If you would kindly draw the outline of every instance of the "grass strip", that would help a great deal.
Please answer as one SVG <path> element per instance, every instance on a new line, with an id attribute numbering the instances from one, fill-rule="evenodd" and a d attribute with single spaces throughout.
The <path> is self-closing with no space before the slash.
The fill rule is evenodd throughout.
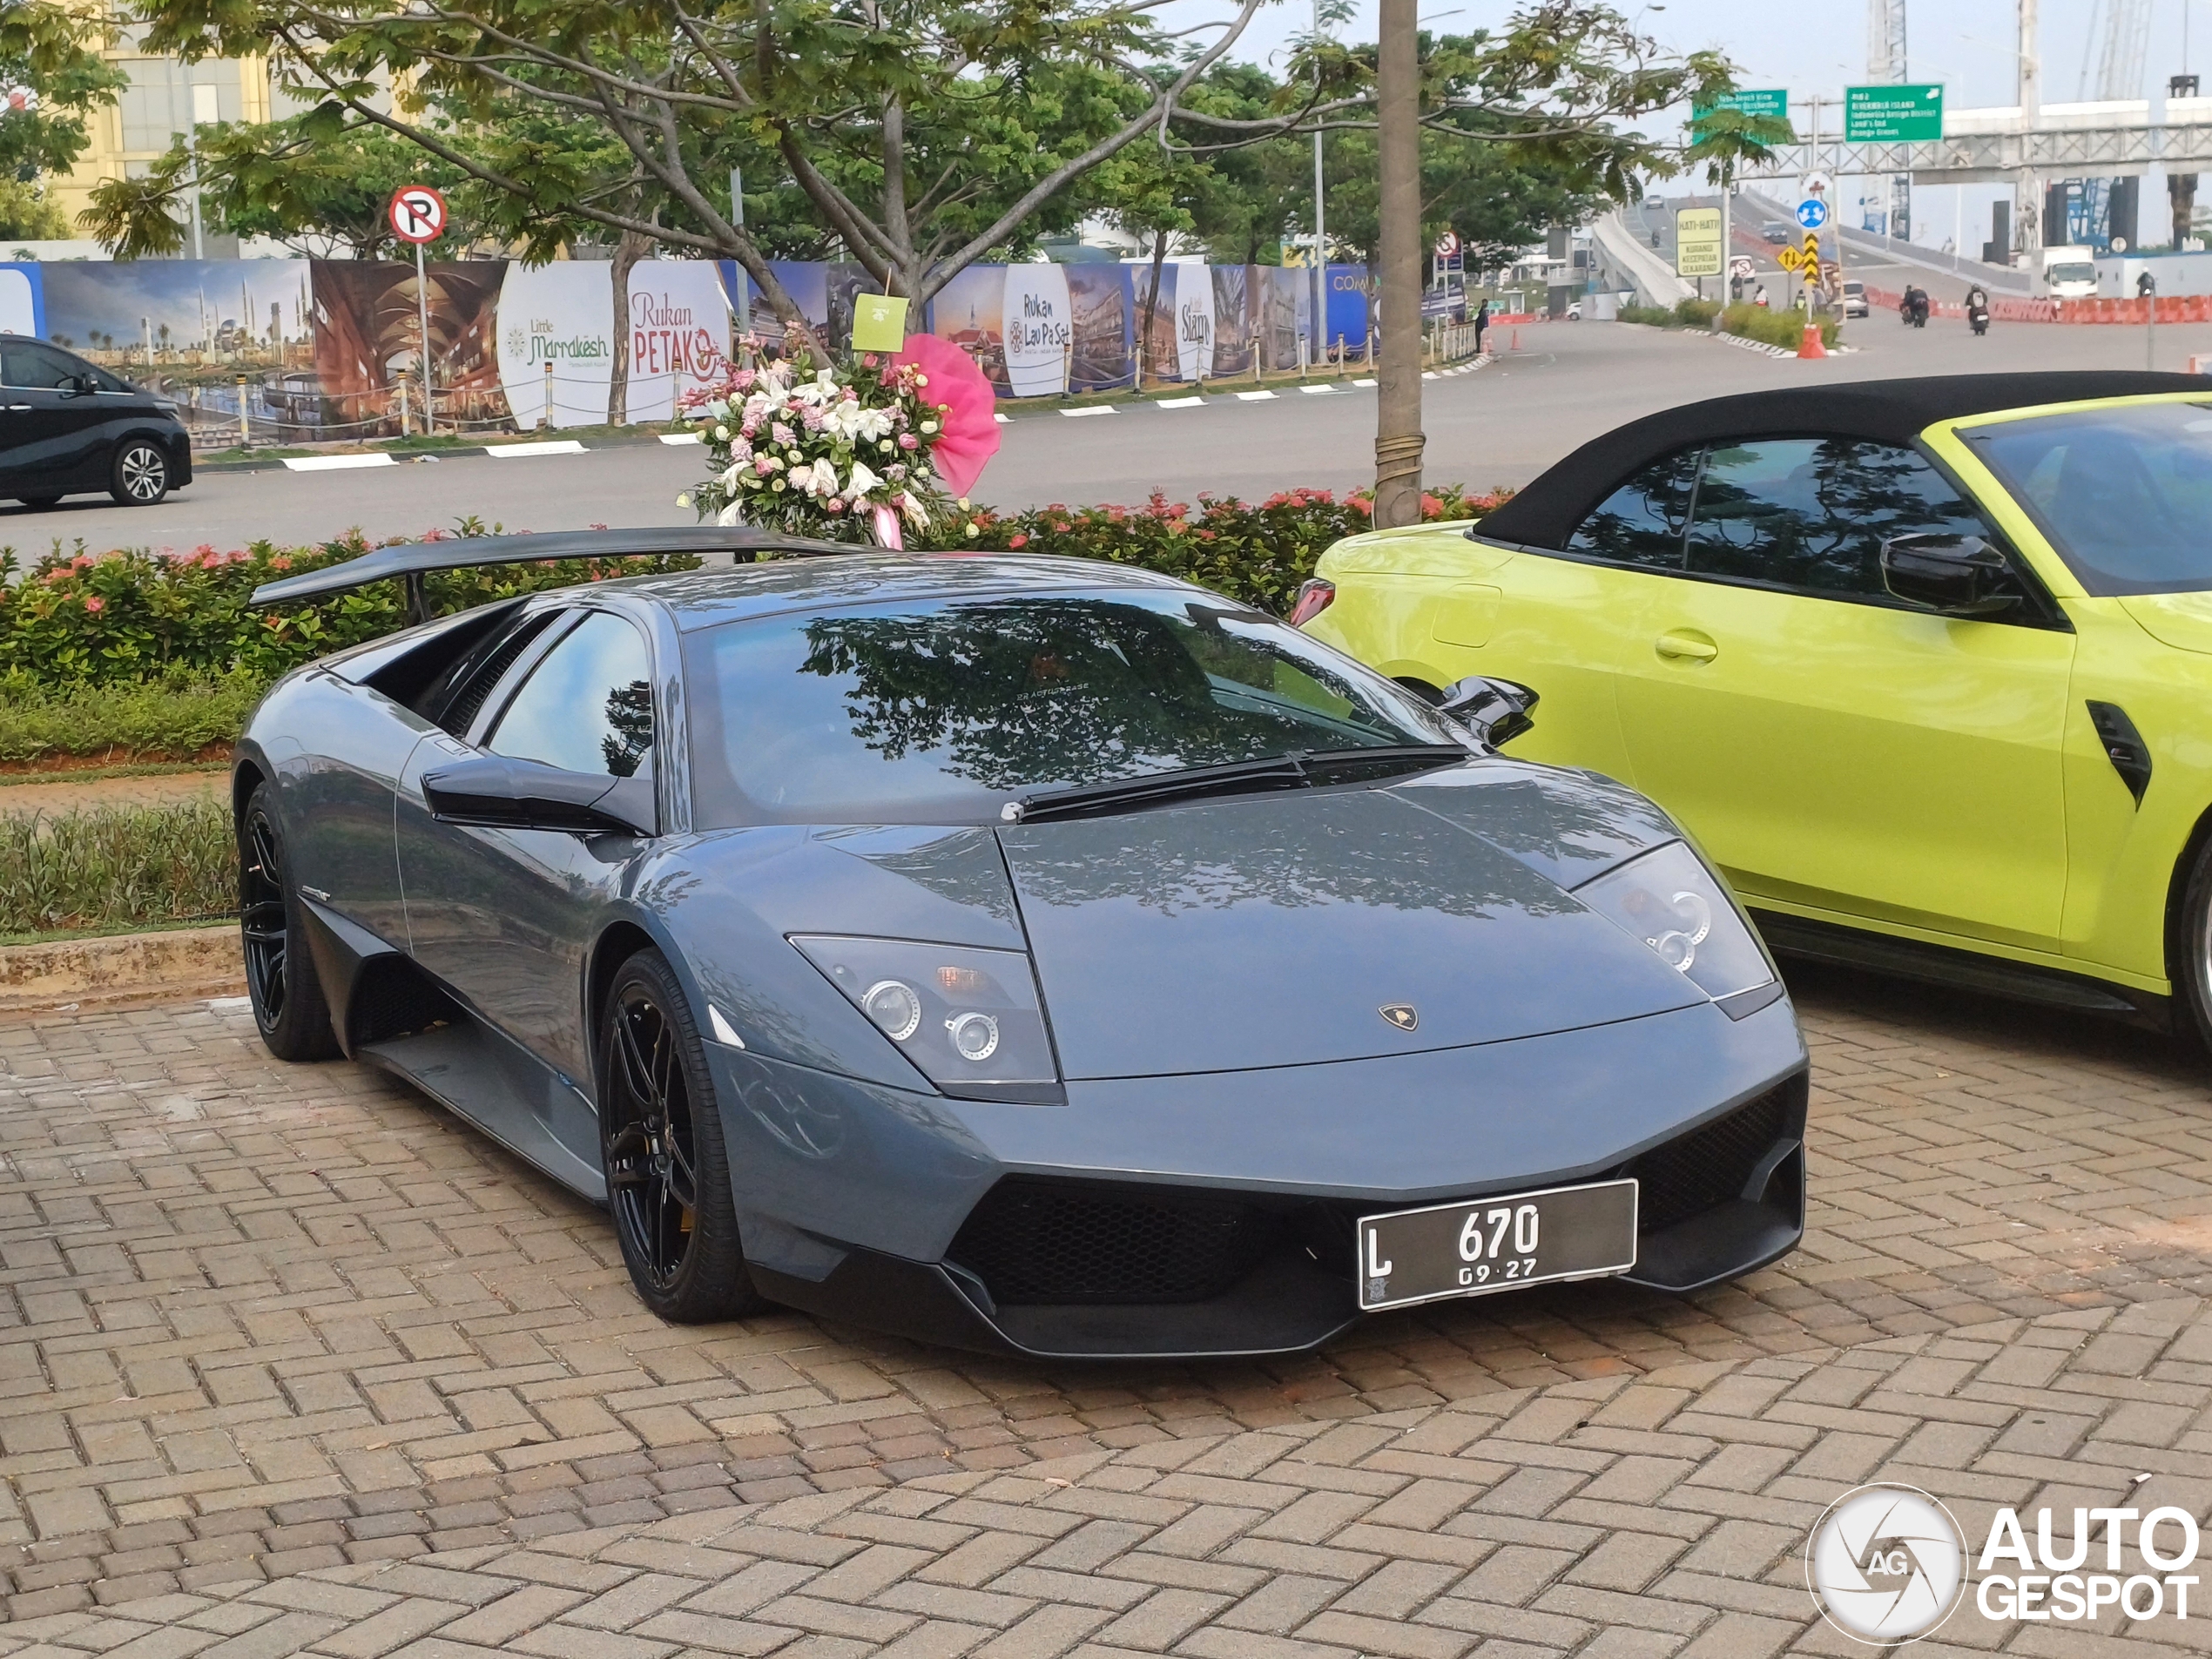
<path id="1" fill-rule="evenodd" d="M 13 937 L 103 931 L 216 921 L 236 912 L 238 858 L 227 802 L 197 800 L 158 806 L 107 806 L 0 818 L 0 936 Z"/>
<path id="2" fill-rule="evenodd" d="M 237 673 L 219 678 L 197 680 L 173 678 L 46 689 L 18 684 L 0 688 L 0 764 L 30 762 L 54 756 L 98 756 L 110 765 L 153 761 L 193 762 L 212 745 L 233 743 L 266 689 L 266 681 L 255 674 Z"/>

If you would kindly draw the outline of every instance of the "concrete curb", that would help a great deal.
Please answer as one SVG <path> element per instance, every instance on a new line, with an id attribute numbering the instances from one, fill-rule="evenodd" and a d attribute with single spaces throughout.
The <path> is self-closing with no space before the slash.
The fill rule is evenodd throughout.
<path id="1" fill-rule="evenodd" d="M 235 994 L 245 987 L 239 939 L 235 922 L 205 927 L 95 937 L 0 948 L 0 1011 L 17 1011 L 137 998 L 157 993 L 179 995 Z"/>

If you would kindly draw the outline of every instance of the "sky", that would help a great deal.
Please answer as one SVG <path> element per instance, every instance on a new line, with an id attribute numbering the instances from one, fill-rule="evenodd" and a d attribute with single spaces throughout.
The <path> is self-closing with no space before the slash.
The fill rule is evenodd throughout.
<path id="1" fill-rule="evenodd" d="M 1804 118 L 1811 96 L 1839 100 L 1843 86 L 1865 79 L 1867 30 L 1865 0 L 1791 4 L 1784 0 L 1666 0 L 1662 5 L 1617 0 L 1667 51 L 1717 49 L 1737 64 L 1740 85 L 1788 89 L 1793 118 Z M 1907 0 L 1909 78 L 1945 83 L 1946 106 L 1956 110 L 2015 103 L 2016 7 L 2007 0 Z M 2097 97 L 2096 0 L 2042 0 L 2040 33 L 2045 103 Z M 2186 68 L 2205 75 L 2212 91 L 2212 0 L 2150 0 L 2152 22 L 2143 85 L 2127 94 L 2143 98 L 2152 83 Z M 1961 230 L 1973 251 L 1988 233 L 1987 203 L 2006 190 L 1923 186 L 1916 194 L 1916 240 L 1939 245 Z M 1264 63 L 1313 25 L 1311 0 L 1278 0 L 1264 8 L 1235 49 L 1240 57 Z M 1442 33 L 1503 26 L 1514 7 L 1502 0 L 1421 0 L 1422 24 Z M 1159 15 L 1167 27 L 1183 29 L 1234 14 L 1227 0 L 1167 0 Z M 1342 38 L 1372 40 L 1376 27 L 1375 0 L 1354 0 L 1354 16 L 1337 31 Z M 1648 123 L 1648 130 L 1678 129 L 1684 111 Z M 1656 186 L 1664 194 L 1690 188 L 1677 180 Z M 2146 212 L 2163 192 L 2145 191 Z M 1836 120 L 1832 103 L 1823 126 Z"/>

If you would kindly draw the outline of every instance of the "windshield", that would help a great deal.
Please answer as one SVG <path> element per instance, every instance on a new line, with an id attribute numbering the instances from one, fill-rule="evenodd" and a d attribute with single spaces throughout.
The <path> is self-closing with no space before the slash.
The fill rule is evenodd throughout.
<path id="1" fill-rule="evenodd" d="M 2095 284 L 2097 273 L 2094 264 L 2087 262 L 2066 262 L 2053 265 L 2047 269 L 2047 280 L 2053 285 L 2066 284 Z"/>
<path id="2" fill-rule="evenodd" d="M 685 637 L 685 662 L 692 730 L 695 819 L 700 828 L 766 823 L 995 823 L 1015 796 L 1289 753 L 1462 741 L 1455 727 L 1409 693 L 1268 616 L 1181 593 L 1076 593 L 975 599 L 943 598 L 859 608 L 838 616 L 786 616 L 722 624 Z"/>
<path id="3" fill-rule="evenodd" d="M 1969 442 L 2028 510 L 2088 594 L 2105 596 L 2212 590 L 2212 402 L 2174 402 L 2120 406 L 2030 418 L 1961 431 Z"/>

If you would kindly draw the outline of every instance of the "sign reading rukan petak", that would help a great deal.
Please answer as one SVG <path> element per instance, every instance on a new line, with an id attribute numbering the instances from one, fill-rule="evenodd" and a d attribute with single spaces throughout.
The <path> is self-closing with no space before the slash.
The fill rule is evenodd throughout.
<path id="1" fill-rule="evenodd" d="M 445 230 L 449 216 L 446 201 L 438 191 L 428 185 L 406 185 L 395 192 L 388 209 L 389 223 L 398 238 L 418 246 L 435 239 Z"/>

